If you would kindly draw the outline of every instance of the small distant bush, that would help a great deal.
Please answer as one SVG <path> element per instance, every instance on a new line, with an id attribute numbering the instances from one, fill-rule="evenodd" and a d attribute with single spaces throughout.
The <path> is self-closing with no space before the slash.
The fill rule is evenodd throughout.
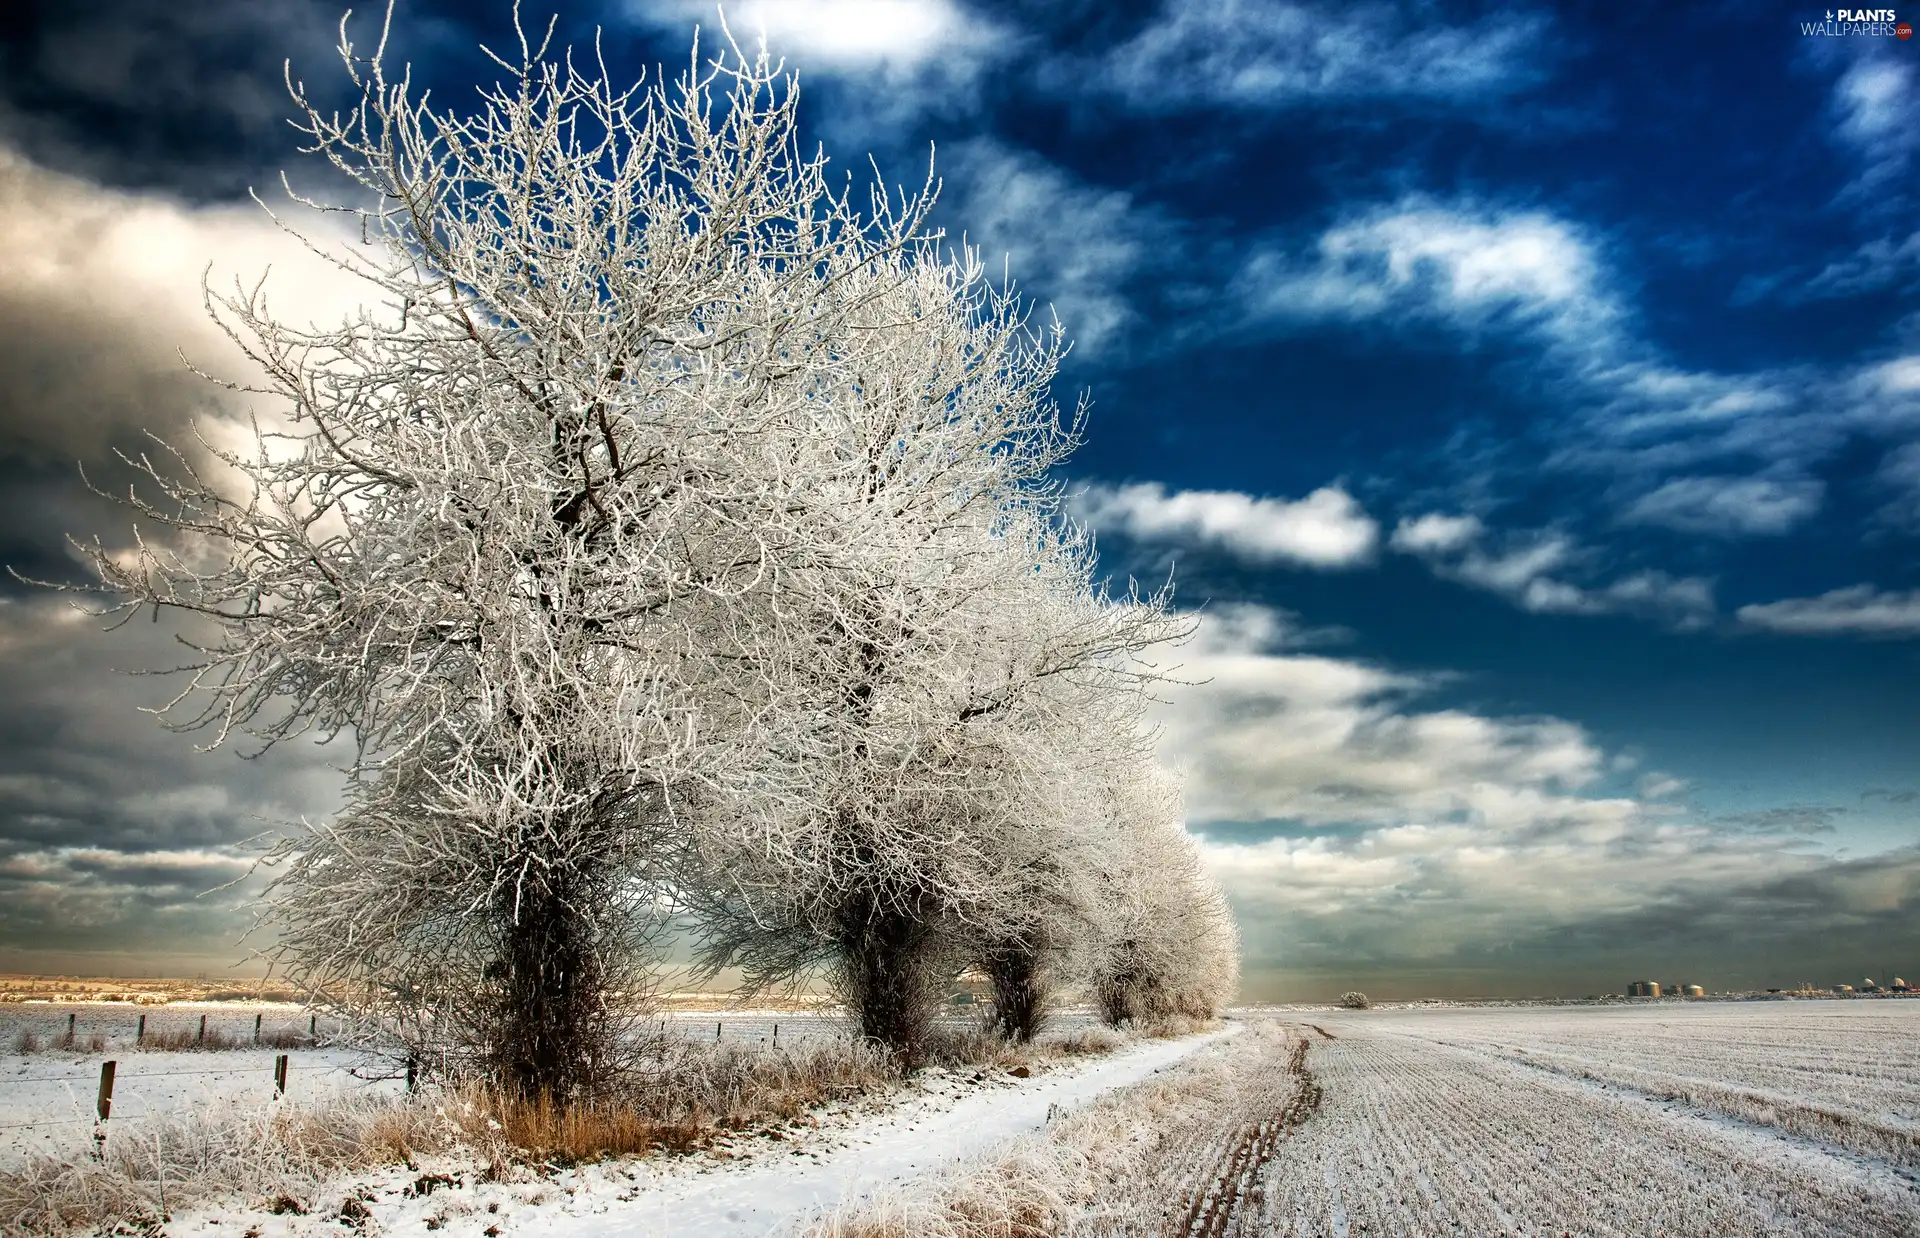
<path id="1" fill-rule="evenodd" d="M 1373 1005 L 1365 993 L 1355 991 L 1351 991 L 1342 995 L 1338 1002 L 1341 1007 L 1349 1009 L 1368 1009 Z"/>

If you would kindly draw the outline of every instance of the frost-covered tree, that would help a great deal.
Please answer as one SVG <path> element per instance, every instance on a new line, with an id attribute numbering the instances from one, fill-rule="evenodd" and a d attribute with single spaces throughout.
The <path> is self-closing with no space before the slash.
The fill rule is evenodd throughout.
<path id="1" fill-rule="evenodd" d="M 258 450 L 163 456 L 132 503 L 159 530 L 128 555 L 91 548 L 102 582 L 126 608 L 180 609 L 204 621 L 171 720 L 222 742 L 242 730 L 270 745 L 306 733 L 350 733 L 357 746 L 349 810 L 280 846 L 265 911 L 287 970 L 324 993 L 401 993 L 461 1026 L 453 1037 L 524 1091 L 569 1094 L 590 1086 L 617 1037 L 612 989 L 633 983 L 633 948 L 648 941 L 691 821 L 743 752 L 765 752 L 768 723 L 805 717 L 805 708 L 770 709 L 771 696 L 809 677 L 738 661 L 742 648 L 804 659 L 823 640 L 838 659 L 826 695 L 857 693 L 843 662 L 889 603 L 880 592 L 852 601 L 838 634 L 810 607 L 792 639 L 750 629 L 786 622 L 775 585 L 834 570 L 848 542 L 831 520 L 848 480 L 913 467 L 888 438 L 851 461 L 810 437 L 850 392 L 886 392 L 920 332 L 892 324 L 903 295 L 949 296 L 950 277 L 916 269 L 932 243 L 914 240 L 930 196 L 854 201 L 797 142 L 794 87 L 763 60 L 696 59 L 679 83 L 621 91 L 528 43 L 472 115 L 440 110 L 349 44 L 343 22 L 341 52 L 362 98 L 346 115 L 323 115 L 291 84 L 311 147 L 367 192 L 355 215 L 369 244 L 328 254 L 366 284 L 368 309 L 338 326 L 296 326 L 255 287 L 209 299 L 217 318 L 266 376 Z"/>
<path id="2" fill-rule="evenodd" d="M 1002 390 L 930 385 L 904 405 L 920 423 L 907 435 L 894 423 L 861 432 L 885 443 L 926 441 L 927 455 L 901 469 L 849 480 L 849 520 L 873 519 L 868 576 L 822 578 L 815 619 L 804 684 L 780 699 L 811 702 L 785 734 L 793 746 L 771 750 L 763 785 L 747 784 L 720 824 L 699 834 L 712 878 L 703 910 L 711 965 L 744 964 L 754 985 L 776 982 L 824 961 L 868 1034 L 909 1062 L 917 1055 L 931 1011 L 959 965 L 979 943 L 1021 941 L 1083 860 L 1079 826 L 1061 806 L 1077 770 L 1064 758 L 1065 740 L 1103 714 L 1133 717 L 1153 672 L 1133 655 L 1185 631 L 1188 622 L 1168 613 L 1164 597 L 1109 599 L 1093 586 L 1091 548 L 1082 533 L 1059 521 L 1056 493 L 1039 466 L 1055 446 L 1042 438 L 1031 475 L 1008 474 L 1021 444 L 1015 416 L 1031 417 L 1045 390 L 1036 374 L 1022 409 Z M 961 356 L 951 373 L 992 373 Z M 890 551 L 872 553 L 880 537 L 904 537 Z M 786 596 L 790 615 L 806 604 Z M 883 406 L 862 414 L 901 415 Z"/>
<path id="3" fill-rule="evenodd" d="M 1101 832 L 1062 787 L 1131 776 L 1093 767 L 1074 735 L 1093 718 L 1136 719 L 1150 670 L 1137 655 L 1185 630 L 1163 595 L 1109 599 L 1095 585 L 1091 544 L 1061 517 L 1055 470 L 1079 438 L 1047 394 L 1064 345 L 1059 329 L 1031 330 L 1013 290 L 986 282 L 977 256 L 922 230 L 932 191 L 855 200 L 797 140 L 795 85 L 762 58 L 696 56 L 680 80 L 621 89 L 526 40 L 473 113 L 438 110 L 373 55 L 356 54 L 342 26 L 341 53 L 361 99 L 347 114 L 323 114 L 290 82 L 309 145 L 365 193 L 348 211 L 366 244 L 326 252 L 367 287 L 366 310 L 339 325 L 299 326 L 256 286 L 208 298 L 216 317 L 264 375 L 257 449 L 179 448 L 143 464 L 147 488 L 131 498 L 150 531 L 130 554 L 90 548 L 102 581 L 128 615 L 148 606 L 193 615 L 186 686 L 166 712 L 173 725 L 273 744 L 306 734 L 351 736 L 348 808 L 279 844 L 262 913 L 286 970 L 315 989 L 397 1017 L 416 1041 L 468 1058 L 527 1095 L 589 1093 L 618 1066 L 622 1019 L 645 989 L 663 924 L 678 909 L 704 914 L 715 962 L 743 962 L 758 982 L 827 961 L 868 1034 L 911 1061 L 947 971 L 978 947 L 1048 957 L 1066 946 Z"/>
<path id="4" fill-rule="evenodd" d="M 1109 887 L 1093 948 L 1088 987 L 1104 1018 L 1112 1025 L 1153 1023 L 1176 1017 L 1204 1020 L 1216 1017 L 1238 987 L 1238 933 L 1221 891 L 1206 873 L 1197 846 L 1181 826 L 1181 794 L 1176 780 L 1161 771 L 1145 768 L 1116 788 L 1112 821 L 1114 840 L 1111 864 L 1104 875 Z"/>

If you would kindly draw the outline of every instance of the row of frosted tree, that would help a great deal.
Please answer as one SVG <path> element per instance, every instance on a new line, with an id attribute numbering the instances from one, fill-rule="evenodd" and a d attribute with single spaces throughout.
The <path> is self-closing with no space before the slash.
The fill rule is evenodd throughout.
<path id="1" fill-rule="evenodd" d="M 1015 294 L 925 224 L 934 193 L 854 192 L 798 141 L 795 84 L 763 59 L 696 57 L 680 81 L 623 90 L 528 45 L 471 113 L 445 111 L 346 42 L 340 48 L 360 95 L 355 110 L 323 114 L 292 84 L 309 145 L 357 187 L 362 244 L 321 249 L 367 284 L 366 310 L 340 325 L 298 327 L 254 286 L 209 299 L 216 316 L 260 370 L 257 447 L 241 453 L 196 441 L 143 466 L 137 551 L 91 550 L 99 575 L 124 609 L 190 612 L 191 683 L 170 712 L 174 725 L 266 741 L 337 736 L 354 751 L 345 809 L 288 836 L 271 854 L 263 913 L 282 967 L 317 991 L 377 1005 L 423 1045 L 538 1094 L 587 1095 L 620 1068 L 624 1028 L 677 948 L 756 991 L 829 975 L 865 1035 L 912 1064 L 958 971 L 984 972 L 1001 1032 L 1029 1038 L 1064 993 L 1079 992 L 1116 1022 L 1212 1014 L 1237 980 L 1235 930 L 1183 829 L 1178 783 L 1154 766 L 1145 714 L 1162 650 L 1188 631 L 1165 593 L 1112 595 L 1100 585 L 1090 539 L 1064 515 L 1056 476 L 1083 424 L 1048 395 L 1064 348 L 1058 329 L 1033 330 Z"/>

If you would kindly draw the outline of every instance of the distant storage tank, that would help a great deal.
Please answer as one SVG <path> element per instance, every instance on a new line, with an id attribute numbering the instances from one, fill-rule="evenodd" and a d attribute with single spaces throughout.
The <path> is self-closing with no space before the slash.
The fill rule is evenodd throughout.
<path id="1" fill-rule="evenodd" d="M 1704 990 L 1703 986 L 1697 984 L 1685 985 L 1682 991 L 1684 996 L 1692 998 L 1704 997 Z"/>
<path id="2" fill-rule="evenodd" d="M 1892 982 L 1891 988 L 1895 991 L 1903 992 L 1910 991 L 1910 986 L 1903 978 L 1896 976 Z"/>
<path id="3" fill-rule="evenodd" d="M 1662 989 L 1660 982 L 1648 981 L 1632 981 L 1628 986 L 1628 997 L 1661 997 Z"/>
<path id="4" fill-rule="evenodd" d="M 1867 992 L 1874 992 L 1878 991 L 1878 986 L 1871 977 L 1863 978 L 1861 990 Z"/>
<path id="5" fill-rule="evenodd" d="M 1854 988 L 1850 985 L 1843 984 L 1834 986 L 1833 991 L 1836 994 L 1853 994 Z"/>

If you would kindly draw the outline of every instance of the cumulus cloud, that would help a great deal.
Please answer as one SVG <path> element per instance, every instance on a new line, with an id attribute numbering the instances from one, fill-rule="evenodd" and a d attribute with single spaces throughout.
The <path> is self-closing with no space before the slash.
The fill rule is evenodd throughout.
<path id="1" fill-rule="evenodd" d="M 813 118 L 828 134 L 849 142 L 888 141 L 931 113 L 965 111 L 978 105 L 983 72 L 1021 46 L 1020 34 L 985 17 L 960 0 L 743 0 L 721 4 L 711 0 L 625 0 L 624 9 L 630 20 L 674 36 L 689 36 L 696 25 L 703 30 L 702 47 L 716 45 L 722 16 L 733 38 L 750 54 L 762 45 L 805 83 L 839 79 L 860 87 L 832 94 L 832 105 Z"/>
<path id="2" fill-rule="evenodd" d="M 773 52 L 791 54 L 806 64 L 908 68 L 932 59 L 969 53 L 991 42 L 992 26 L 951 0 L 736 0 L 723 6 L 702 0 L 670 0 L 666 3 L 634 3 L 628 7 L 635 19 L 658 25 L 718 25 L 722 16 L 735 37 L 748 47 L 763 37 Z"/>
<path id="3" fill-rule="evenodd" d="M 1282 562 L 1317 568 L 1347 568 L 1371 561 L 1378 542 L 1378 525 L 1347 492 L 1336 486 L 1323 487 L 1298 500 L 1261 498 L 1234 491 L 1169 491 L 1160 483 L 1137 483 L 1123 486 L 1091 485 L 1076 498 L 1078 515 L 1097 529 L 1109 529 L 1141 541 L 1184 543 L 1215 547 L 1254 562 Z"/>
<path id="4" fill-rule="evenodd" d="M 247 406 L 185 371 L 177 349 L 211 371 L 244 380 L 255 377 L 201 308 L 201 275 L 211 262 L 215 281 L 271 275 L 266 286 L 272 302 L 325 323 L 359 308 L 365 288 L 311 255 L 254 207 L 192 206 L 165 195 L 116 192 L 47 171 L 0 147 L 0 562 L 30 576 L 67 580 L 83 574 L 64 546 L 66 534 L 101 535 L 110 547 L 131 539 L 131 516 L 82 487 L 76 460 L 97 484 L 116 486 L 112 449 L 140 449 L 144 430 L 181 443 L 191 420 L 214 442 L 238 433 Z M 169 624 L 134 624 L 106 637 L 64 603 L 3 577 L 0 619 L 0 886 L 0 939 L 11 951 L 0 966 L 61 968 L 74 950 L 139 950 L 175 957 L 237 954 L 232 945 L 246 922 L 230 896 L 200 898 L 241 871 L 240 841 L 281 823 L 332 810 L 342 781 L 323 752 L 305 746 L 250 764 L 228 753 L 195 757 L 192 738 L 168 734 L 138 709 L 169 696 L 166 682 L 115 675 L 112 667 L 151 668 L 179 660 Z M 279 411 L 261 402 L 256 409 L 269 423 Z"/>
<path id="5" fill-rule="evenodd" d="M 1630 503 L 1622 518 L 1628 522 L 1661 526 L 1687 532 L 1723 536 L 1784 533 L 1818 511 L 1825 491 L 1821 482 L 1807 479 L 1783 480 L 1718 476 L 1699 476 L 1674 479 Z"/>
<path id="6" fill-rule="evenodd" d="M 1237 902 L 1253 974 L 1280 962 L 1296 973 L 1335 968 L 1354 974 L 1396 966 L 1443 967 L 1548 939 L 1579 942 L 1552 961 L 1561 968 L 1619 956 L 1678 916 L 1720 916 L 1735 924 L 1766 917 L 1769 899 L 1786 899 L 1785 882 L 1814 883 L 1822 892 L 1808 923 L 1828 923 L 1859 912 L 1878 895 L 1850 888 L 1835 875 L 1845 866 L 1814 848 L 1825 817 L 1795 806 L 1724 821 L 1693 820 L 1677 806 L 1654 802 L 1685 789 L 1683 780 L 1656 771 L 1640 778 L 1636 792 L 1611 787 L 1608 774 L 1619 766 L 1579 725 L 1559 718 L 1491 716 L 1459 708 L 1421 708 L 1443 678 L 1285 650 L 1285 622 L 1259 622 L 1257 607 L 1205 619 L 1181 674 L 1203 682 L 1174 691 L 1163 710 L 1164 755 L 1189 770 L 1189 820 Z M 1447 982 L 1436 972 L 1425 977 L 1427 991 Z"/>
<path id="7" fill-rule="evenodd" d="M 1502 320 L 1543 329 L 1557 339 L 1586 344 L 1611 342 L 1621 311 L 1603 281 L 1594 241 L 1568 221 L 1541 211 L 1454 206 L 1411 200 L 1361 213 L 1324 231 L 1304 258 L 1273 247 L 1255 255 L 1242 278 L 1242 295 L 1255 310 L 1282 318 L 1373 317 L 1391 311 L 1407 317 L 1434 317 L 1461 329 L 1476 330 Z"/>
<path id="8" fill-rule="evenodd" d="M 1590 614 L 1625 613 L 1658 618 L 1685 629 L 1706 623 L 1715 611 L 1711 582 L 1701 577 L 1675 577 L 1661 571 L 1640 571 L 1603 584 L 1573 582 L 1568 575 L 1591 576 L 1598 554 L 1557 529 L 1493 533 L 1475 516 L 1434 512 L 1400 520 L 1388 542 L 1391 549 L 1421 559 L 1439 576 L 1498 594 L 1523 609 L 1537 613 Z"/>
<path id="9" fill-rule="evenodd" d="M 1274 109 L 1316 102 L 1402 98 L 1426 102 L 1483 100 L 1512 92 L 1536 81 L 1546 20 L 1534 14 L 1498 13 L 1464 26 L 1413 19 L 1403 7 L 1373 3 L 1321 6 L 1278 0 L 1187 0 L 1166 5 L 1156 20 L 1111 52 L 1092 79 L 1140 110 L 1161 111 L 1198 106 Z"/>
<path id="10" fill-rule="evenodd" d="M 1738 620 L 1749 627 L 1793 635 L 1840 635 L 1906 637 L 1920 635 L 1920 590 L 1884 592 L 1872 585 L 1861 584 L 1828 592 L 1817 597 L 1791 598 L 1768 603 L 1745 605 L 1736 610 Z"/>
<path id="11" fill-rule="evenodd" d="M 165 958 L 238 960 L 236 943 L 249 922 L 236 891 L 208 894 L 244 874 L 252 859 L 244 841 L 303 818 L 323 817 L 338 808 L 344 779 L 332 766 L 349 755 L 302 742 L 251 762 L 227 750 L 198 755 L 192 737 L 167 732 L 139 708 L 162 704 L 172 681 L 118 675 L 113 668 L 152 669 L 178 661 L 169 624 L 134 624 L 107 634 L 60 599 L 29 596 L 0 609 L 0 765 L 0 936 L 7 967 L 45 967 L 78 951 L 144 955 L 148 967 Z"/>
<path id="12" fill-rule="evenodd" d="M 219 389 L 187 372 L 180 353 L 211 372 L 249 380 L 255 373 L 208 318 L 201 303 L 203 275 L 219 290 L 269 274 L 266 293 L 275 307 L 299 306 L 295 321 L 336 322 L 362 306 L 370 287 L 320 260 L 253 205 L 192 207 L 163 195 L 120 193 L 47 171 L 0 146 L 0 389 L 0 449 L 60 459 L 101 459 L 117 438 L 146 429 L 169 438 L 195 416 L 240 417 L 245 411 Z M 332 226 L 315 220 L 312 235 L 326 245 L 344 240 Z"/>

